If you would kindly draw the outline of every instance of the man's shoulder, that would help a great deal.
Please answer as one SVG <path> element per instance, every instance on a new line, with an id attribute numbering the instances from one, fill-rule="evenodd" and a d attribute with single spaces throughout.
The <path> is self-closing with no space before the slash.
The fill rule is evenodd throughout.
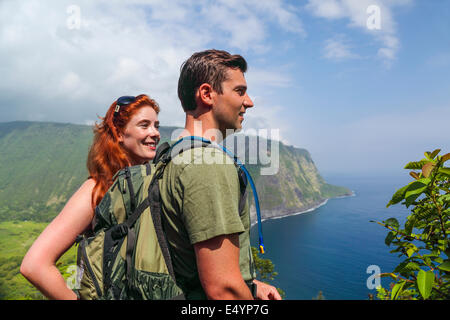
<path id="1" fill-rule="evenodd" d="M 220 150 L 217 147 L 210 146 L 206 147 L 198 147 L 187 149 L 173 157 L 171 163 L 171 167 L 176 170 L 186 171 L 186 169 L 203 170 L 228 170 L 235 168 L 235 164 L 232 158 L 225 153 L 224 151 Z"/>

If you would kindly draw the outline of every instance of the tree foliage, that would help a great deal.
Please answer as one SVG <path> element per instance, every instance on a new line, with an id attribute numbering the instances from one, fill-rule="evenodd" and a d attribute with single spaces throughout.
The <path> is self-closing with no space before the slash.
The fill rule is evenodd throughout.
<path id="1" fill-rule="evenodd" d="M 264 259 L 259 256 L 259 251 L 255 247 L 251 247 L 253 259 L 255 265 L 257 276 L 257 278 L 261 281 L 266 282 L 274 280 L 274 278 L 279 274 L 273 270 L 275 270 L 275 266 L 274 265 L 270 259 Z M 285 294 L 283 290 L 279 288 L 277 288 L 278 291 L 282 298 L 285 299 Z"/>
<path id="2" fill-rule="evenodd" d="M 384 273 L 379 276 L 390 277 L 394 280 L 389 289 L 379 287 L 377 297 L 384 300 L 391 299 L 450 299 L 450 253 L 449 244 L 450 222 L 449 218 L 450 214 L 450 168 L 444 166 L 446 161 L 450 160 L 450 153 L 439 156 L 441 150 L 437 149 L 432 152 L 425 152 L 425 158 L 419 161 L 407 163 L 405 169 L 411 170 L 410 175 L 414 180 L 407 185 L 397 190 L 386 207 L 400 203 L 412 209 L 402 228 L 396 218 L 391 218 L 378 223 L 389 230 L 385 240 L 387 246 L 393 247 L 392 253 L 397 253 L 405 259 L 390 273 Z"/>

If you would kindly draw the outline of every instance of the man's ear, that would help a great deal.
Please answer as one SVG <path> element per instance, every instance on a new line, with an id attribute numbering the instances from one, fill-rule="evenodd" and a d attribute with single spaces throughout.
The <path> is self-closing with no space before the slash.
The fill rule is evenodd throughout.
<path id="1" fill-rule="evenodd" d="M 207 83 L 202 83 L 204 84 L 200 85 L 196 93 L 198 101 L 202 103 L 204 105 L 211 107 L 213 104 L 214 100 L 215 92 L 211 85 Z"/>

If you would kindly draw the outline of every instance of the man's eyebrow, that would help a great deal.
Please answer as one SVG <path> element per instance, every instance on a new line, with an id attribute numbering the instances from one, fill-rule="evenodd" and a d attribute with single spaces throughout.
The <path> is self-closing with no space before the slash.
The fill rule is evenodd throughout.
<path id="1" fill-rule="evenodd" d="M 235 90 L 242 90 L 246 91 L 247 90 L 247 86 L 245 85 L 239 85 L 235 87 Z"/>

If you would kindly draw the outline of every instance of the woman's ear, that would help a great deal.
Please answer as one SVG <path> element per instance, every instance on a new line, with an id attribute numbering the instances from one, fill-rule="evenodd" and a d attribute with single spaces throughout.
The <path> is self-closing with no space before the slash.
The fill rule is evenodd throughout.
<path id="1" fill-rule="evenodd" d="M 123 143 L 123 134 L 120 132 L 116 133 L 118 134 L 118 141 L 119 143 Z"/>

